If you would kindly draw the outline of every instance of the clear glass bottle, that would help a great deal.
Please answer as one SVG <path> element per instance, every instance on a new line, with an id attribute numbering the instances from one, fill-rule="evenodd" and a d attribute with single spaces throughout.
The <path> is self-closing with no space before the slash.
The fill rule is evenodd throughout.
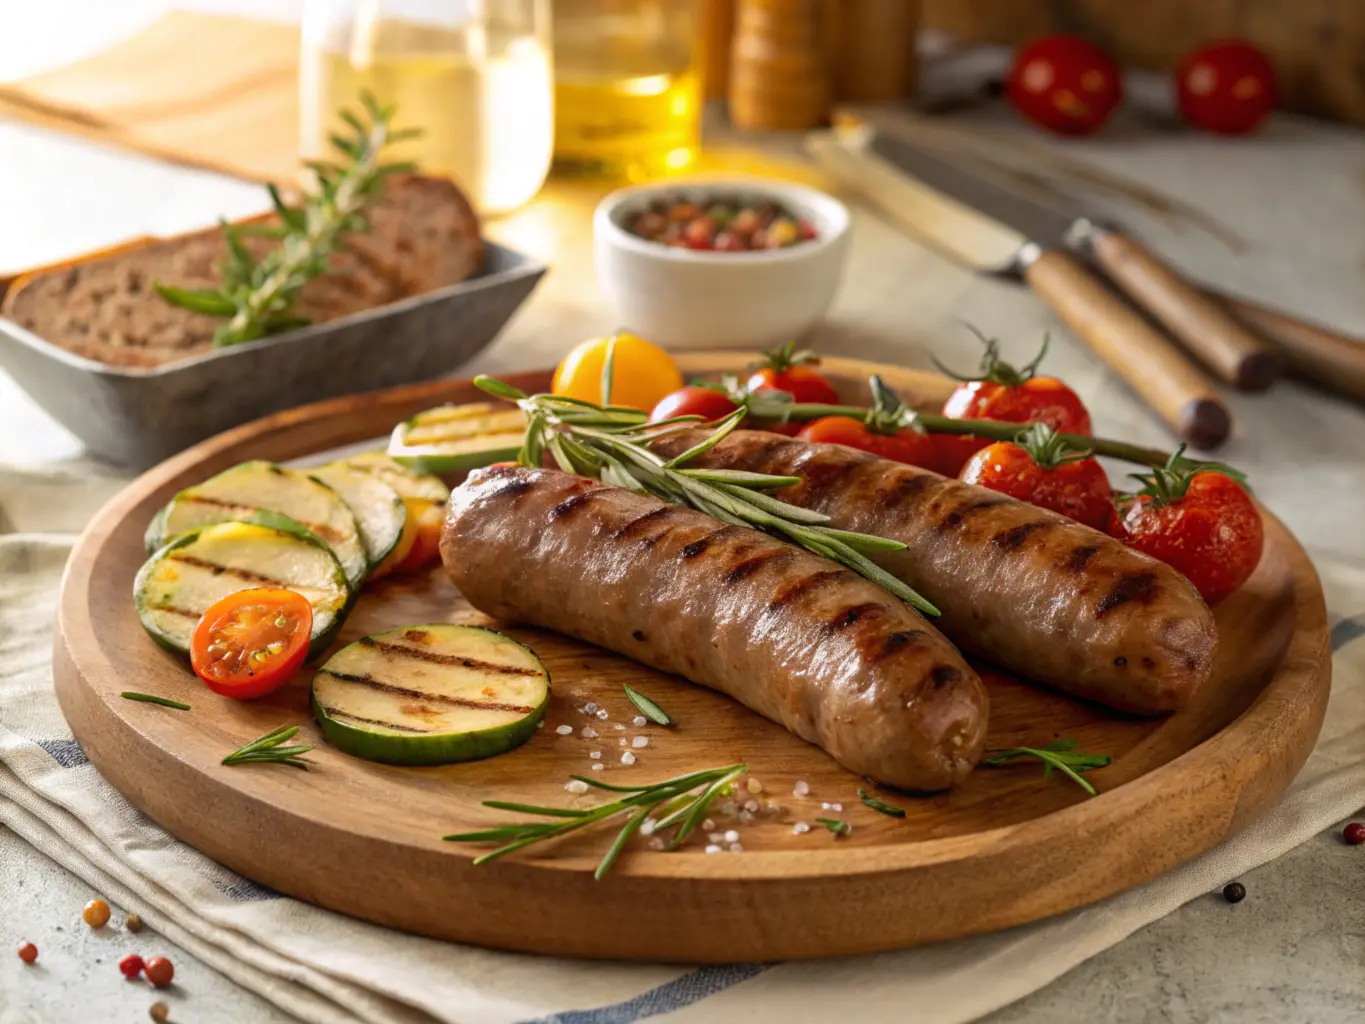
<path id="1" fill-rule="evenodd" d="M 553 88 L 549 0 L 307 0 L 304 14 L 300 78 L 301 149 L 305 159 L 332 155 L 326 139 L 341 126 L 337 111 L 356 108 L 360 91 L 369 89 L 381 103 L 396 103 L 395 128 L 420 127 L 423 136 L 393 145 L 392 159 L 416 160 L 424 173 L 454 178 L 482 214 L 502 214 L 523 205 L 540 189 L 550 165 L 553 137 Z"/>
<path id="2" fill-rule="evenodd" d="M 696 0 L 554 0 L 555 112 L 555 172 L 609 176 L 638 181 L 690 169 L 699 151 L 702 96 L 698 59 L 698 5 Z"/>

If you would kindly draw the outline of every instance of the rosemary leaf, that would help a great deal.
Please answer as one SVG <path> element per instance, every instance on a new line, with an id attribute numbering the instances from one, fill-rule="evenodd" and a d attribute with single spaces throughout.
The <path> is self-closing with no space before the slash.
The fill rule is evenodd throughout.
<path id="1" fill-rule="evenodd" d="M 867 792 L 865 788 L 859 787 L 857 794 L 864 805 L 883 814 L 897 818 L 903 818 L 907 815 L 904 809 L 888 804 Z"/>
<path id="2" fill-rule="evenodd" d="M 1019 747 L 1002 750 L 987 751 L 982 764 L 992 767 L 1000 767 L 1013 760 L 1020 758 L 1033 758 L 1044 763 L 1044 780 L 1050 780 L 1053 768 L 1065 775 L 1093 797 L 1098 794 L 1091 783 L 1082 777 L 1081 773 L 1105 767 L 1112 762 L 1112 756 L 1101 754 L 1092 754 L 1076 750 L 1079 741 L 1074 738 L 1061 738 L 1039 748 Z"/>
<path id="3" fill-rule="evenodd" d="M 252 741 L 225 757 L 221 763 L 225 765 L 256 763 L 276 763 L 307 770 L 311 764 L 300 756 L 315 749 L 313 745 L 281 746 L 299 732 L 299 726 L 281 726 Z"/>
<path id="4" fill-rule="evenodd" d="M 128 700 L 154 704 L 180 710 L 191 710 L 191 705 L 169 699 L 152 695 L 129 691 L 119 693 L 121 697 Z"/>
<path id="5" fill-rule="evenodd" d="M 838 837 L 846 835 L 852 831 L 852 827 L 849 823 L 840 819 L 828 818 L 820 817 L 815 819 L 816 822 L 826 827 L 834 836 Z"/>
<path id="6" fill-rule="evenodd" d="M 667 727 L 674 725 L 674 720 L 656 703 L 627 684 L 622 684 L 626 695 L 643 716 L 659 725 Z"/>

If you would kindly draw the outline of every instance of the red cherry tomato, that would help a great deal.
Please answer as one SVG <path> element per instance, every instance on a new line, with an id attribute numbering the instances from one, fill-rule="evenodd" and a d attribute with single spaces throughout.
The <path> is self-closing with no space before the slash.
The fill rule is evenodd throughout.
<path id="1" fill-rule="evenodd" d="M 202 616 L 193 635 L 190 648 L 192 668 L 213 692 L 237 699 L 252 699 L 275 691 L 296 674 L 308 652 L 312 627 L 312 610 L 307 600 L 296 592 L 278 588 L 257 588 L 229 594 L 212 605 Z"/>
<path id="2" fill-rule="evenodd" d="M 935 450 L 932 438 L 913 429 L 902 429 L 893 434 L 879 433 L 871 430 L 862 420 L 843 416 L 830 416 L 815 420 L 805 425 L 797 435 L 798 439 L 814 443 L 838 444 L 874 454 L 886 459 L 920 467 L 933 469 L 935 462 Z"/>
<path id="3" fill-rule="evenodd" d="M 1034 375 L 1046 352 L 1047 342 L 1033 361 L 1017 369 L 999 359 L 998 342 L 983 338 L 986 349 L 978 376 L 962 380 L 943 408 L 942 415 L 956 419 L 985 419 L 1024 423 L 1040 422 L 1061 433 L 1091 435 L 1092 427 L 1088 411 L 1076 393 L 1057 378 Z M 938 458 L 938 471 L 948 476 L 958 476 L 966 462 L 973 454 L 990 444 L 990 440 L 968 435 L 934 434 Z"/>
<path id="4" fill-rule="evenodd" d="M 685 415 L 699 415 L 708 421 L 719 419 L 730 414 L 739 406 L 721 390 L 695 385 L 689 385 L 668 394 L 655 405 L 649 417 L 650 422 L 657 422 Z"/>
<path id="5" fill-rule="evenodd" d="M 163 957 L 153 957 L 146 961 L 144 972 L 148 982 L 157 988 L 165 988 L 171 985 L 174 977 L 174 968 L 171 962 Z"/>
<path id="6" fill-rule="evenodd" d="M 1223 599 L 1247 581 L 1259 562 L 1263 545 L 1263 524 L 1257 508 L 1243 487 L 1224 473 L 1197 470 L 1178 474 L 1158 469 L 1149 487 L 1122 506 L 1114 534 L 1134 548 L 1167 563 L 1185 575 L 1210 605 Z"/>
<path id="7" fill-rule="evenodd" d="M 1070 135 L 1088 134 L 1098 129 L 1119 104 L 1122 97 L 1122 79 L 1117 65 L 1101 48 L 1079 37 L 1060 35 L 1039 39 L 1017 51 L 1007 79 L 1007 93 L 1013 105 L 1026 119 L 1058 133 Z"/>
<path id="8" fill-rule="evenodd" d="M 1203 130 L 1223 134 L 1245 134 L 1257 129 L 1276 105 L 1278 98 L 1277 83 L 1273 65 L 1261 51 L 1248 43 L 1237 40 L 1224 40 L 1211 43 L 1192 52 L 1181 61 L 1175 72 L 1178 110 L 1186 121 Z"/>
<path id="9" fill-rule="evenodd" d="M 1041 448 L 1029 443 L 1022 445 L 1006 442 L 993 443 L 973 455 L 962 470 L 961 480 L 1000 492 L 1069 517 L 1094 529 L 1106 531 L 1114 515 L 1110 483 L 1102 466 L 1093 458 L 1067 458 L 1069 452 L 1063 447 L 1050 447 L 1046 440 Z M 1049 430 L 1043 437 L 1055 437 Z"/>
<path id="10" fill-rule="evenodd" d="M 790 342 L 780 349 L 765 353 L 763 364 L 747 380 L 748 391 L 775 390 L 791 393 L 794 403 L 836 404 L 839 400 L 838 393 L 825 377 L 815 368 L 819 361 L 813 352 L 794 352 L 794 344 Z"/>

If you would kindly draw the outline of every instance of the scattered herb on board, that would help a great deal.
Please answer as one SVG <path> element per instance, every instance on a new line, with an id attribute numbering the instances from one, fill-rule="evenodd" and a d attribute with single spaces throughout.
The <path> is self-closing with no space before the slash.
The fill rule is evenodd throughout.
<path id="1" fill-rule="evenodd" d="M 828 829 L 834 836 L 838 837 L 848 835 L 852 830 L 851 825 L 846 821 L 839 819 L 819 817 L 814 820 Z"/>
<path id="2" fill-rule="evenodd" d="M 316 748 L 311 745 L 281 746 L 299 732 L 299 726 L 282 726 L 264 735 L 225 757 L 221 763 L 225 765 L 256 763 L 279 763 L 306 770 L 311 764 L 300 756 Z"/>
<path id="3" fill-rule="evenodd" d="M 1097 795 L 1096 790 L 1080 773 L 1105 767 L 1111 763 L 1113 757 L 1102 754 L 1092 754 L 1076 750 L 1079 741 L 1073 737 L 1056 740 L 1041 748 L 1020 747 L 988 752 L 982 763 L 992 767 L 999 767 L 1012 760 L 1024 757 L 1036 758 L 1044 763 L 1044 780 L 1050 779 L 1054 768 L 1061 772 L 1092 796 Z"/>
<path id="4" fill-rule="evenodd" d="M 905 810 L 884 802 L 867 792 L 864 788 L 861 787 L 856 791 L 862 803 L 872 809 L 889 816 L 899 818 L 904 818 L 906 814 Z"/>
<path id="5" fill-rule="evenodd" d="M 360 99 L 366 121 L 348 109 L 339 114 L 351 130 L 349 135 L 332 135 L 331 142 L 342 162 L 305 161 L 316 178 L 316 190 L 303 192 L 299 206 L 288 206 L 275 185 L 267 185 L 279 224 L 278 228 L 242 227 L 221 223 L 229 254 L 221 269 L 221 283 L 218 289 L 182 289 L 155 282 L 155 289 L 167 302 L 201 314 L 227 319 L 214 332 L 215 346 L 236 345 L 307 325 L 309 321 L 292 309 L 300 289 L 312 279 L 331 272 L 330 257 L 343 247 L 346 234 L 366 230 L 365 209 L 380 196 L 387 176 L 416 170 L 411 162 L 379 163 L 380 152 L 387 144 L 420 134 L 418 130 L 391 131 L 395 105 L 380 106 L 369 92 L 362 92 Z M 278 243 L 257 262 L 241 240 L 248 234 L 276 237 Z"/>
<path id="6" fill-rule="evenodd" d="M 799 483 L 799 478 L 723 469 L 687 468 L 685 464 L 712 448 L 739 426 L 747 411 L 742 407 L 716 423 L 715 429 L 706 439 L 667 461 L 652 451 L 648 443 L 674 430 L 689 430 L 702 420 L 693 414 L 650 423 L 646 412 L 610 404 L 614 343 L 608 345 L 602 376 L 602 406 L 581 399 L 547 394 L 530 394 L 483 374 L 473 382 L 487 393 L 516 403 L 527 415 L 527 428 L 518 463 L 538 468 L 547 449 L 562 470 L 688 506 L 729 524 L 762 529 L 853 570 L 929 616 L 940 612 L 922 596 L 869 559 L 868 553 L 902 550 L 906 545 L 889 539 L 828 527 L 828 516 L 775 499 L 763 491 Z"/>
<path id="7" fill-rule="evenodd" d="M 674 725 L 674 720 L 656 703 L 649 698 L 635 690 L 627 684 L 623 684 L 624 691 L 632 703 L 645 717 L 659 725 L 667 727 Z"/>
<path id="8" fill-rule="evenodd" d="M 493 800 L 483 801 L 485 807 L 553 818 L 559 821 L 510 824 L 442 837 L 449 842 L 501 842 L 505 844 L 474 859 L 476 866 L 537 843 L 594 825 L 626 812 L 630 815 L 593 874 L 598 881 L 608 872 L 635 832 L 652 835 L 676 829 L 666 848 L 675 849 L 703 822 L 712 803 L 730 788 L 732 782 L 747 772 L 748 765 L 738 764 L 719 768 L 708 769 L 641 786 L 621 786 L 604 783 L 587 776 L 574 775 L 570 778 L 589 787 L 628 795 L 592 808 L 578 809 L 546 807 Z"/>
<path id="9" fill-rule="evenodd" d="M 129 691 L 119 693 L 123 699 L 154 704 L 180 710 L 190 710 L 191 706 L 185 703 L 158 696 Z"/>

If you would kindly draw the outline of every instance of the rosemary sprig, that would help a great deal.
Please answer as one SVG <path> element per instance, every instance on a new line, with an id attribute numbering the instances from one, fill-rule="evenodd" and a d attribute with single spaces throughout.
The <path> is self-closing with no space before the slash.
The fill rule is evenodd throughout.
<path id="1" fill-rule="evenodd" d="M 300 756 L 316 748 L 311 745 L 281 746 L 299 732 L 299 726 L 283 726 L 267 733 L 224 758 L 221 763 L 227 765 L 254 763 L 278 763 L 306 770 L 311 764 Z"/>
<path id="2" fill-rule="evenodd" d="M 1079 741 L 1074 738 L 1061 738 L 1040 748 L 1019 747 L 995 751 L 988 751 L 981 764 L 993 767 L 999 767 L 1012 760 L 1023 757 L 1032 757 L 1044 763 L 1044 780 L 1050 780 L 1054 768 L 1072 780 L 1091 796 L 1097 795 L 1096 789 L 1079 774 L 1104 767 L 1112 763 L 1112 756 L 1088 753 L 1076 750 Z"/>
<path id="3" fill-rule="evenodd" d="M 330 257 L 343 247 L 346 234 L 369 229 L 362 213 L 380 194 L 388 175 L 415 170 L 414 163 L 379 163 L 380 152 L 387 144 L 420 135 L 419 129 L 391 130 L 395 106 L 379 104 L 367 90 L 359 96 L 366 120 L 349 110 L 340 112 L 349 129 L 348 135 L 333 135 L 330 139 L 342 162 L 305 161 L 316 177 L 316 190 L 303 193 L 300 206 L 287 206 L 275 185 L 267 185 L 280 225 L 276 228 L 241 228 L 222 222 L 229 255 L 221 267 L 221 285 L 215 289 L 183 289 L 155 282 L 156 291 L 169 303 L 209 316 L 228 318 L 214 332 L 215 346 L 236 345 L 306 325 L 310 322 L 292 309 L 299 292 L 307 282 L 331 271 Z M 241 241 L 245 234 L 277 236 L 279 244 L 257 262 Z"/>
<path id="4" fill-rule="evenodd" d="M 749 769 L 744 763 L 694 772 L 659 782 L 634 787 L 604 783 L 588 776 L 574 775 L 570 778 L 600 790 L 626 795 L 595 807 L 580 809 L 534 806 L 494 800 L 482 802 L 486 807 L 548 817 L 557 821 L 514 823 L 442 837 L 448 842 L 501 842 L 502 846 L 476 858 L 472 863 L 477 866 L 545 840 L 553 839 L 624 814 L 630 814 L 593 874 L 599 881 L 611 868 L 635 833 L 658 834 L 671 829 L 675 831 L 666 849 L 677 849 L 705 818 L 709 807 L 732 783 Z M 650 815 L 662 806 L 664 813 L 655 818 Z"/>
<path id="5" fill-rule="evenodd" d="M 123 699 L 154 704 L 180 710 L 190 710 L 191 706 L 185 703 L 153 695 L 129 691 L 119 693 Z"/>
<path id="6" fill-rule="evenodd" d="M 623 684 L 624 691 L 634 706 L 640 711 L 643 716 L 661 726 L 669 727 L 674 724 L 674 720 L 656 703 L 627 684 Z"/>
<path id="7" fill-rule="evenodd" d="M 519 460 L 524 465 L 539 466 L 547 450 L 560 469 L 695 508 L 727 523 L 765 530 L 855 571 L 926 614 L 939 615 L 938 610 L 917 592 L 872 562 L 866 554 L 904 549 L 904 544 L 888 539 L 827 527 L 829 517 L 778 500 L 762 491 L 794 484 L 799 478 L 686 467 L 686 463 L 706 452 L 739 426 L 745 415 L 743 407 L 713 425 L 712 433 L 688 450 L 666 461 L 652 451 L 648 443 L 670 426 L 647 423 L 647 413 L 610 405 L 599 406 L 577 399 L 547 394 L 529 395 L 489 376 L 478 376 L 474 383 L 486 392 L 516 403 L 527 415 L 528 429 Z M 611 351 L 602 374 L 604 387 L 610 383 Z M 679 417 L 670 424 L 696 424 L 697 417 Z"/>
<path id="8" fill-rule="evenodd" d="M 885 815 L 898 818 L 904 818 L 907 812 L 903 809 L 886 803 L 869 793 L 864 788 L 859 787 L 857 794 L 864 805 Z"/>
<path id="9" fill-rule="evenodd" d="M 851 825 L 847 822 L 840 819 L 819 817 L 814 820 L 818 823 L 822 825 L 828 829 L 835 837 L 840 837 L 851 833 L 852 829 Z"/>

